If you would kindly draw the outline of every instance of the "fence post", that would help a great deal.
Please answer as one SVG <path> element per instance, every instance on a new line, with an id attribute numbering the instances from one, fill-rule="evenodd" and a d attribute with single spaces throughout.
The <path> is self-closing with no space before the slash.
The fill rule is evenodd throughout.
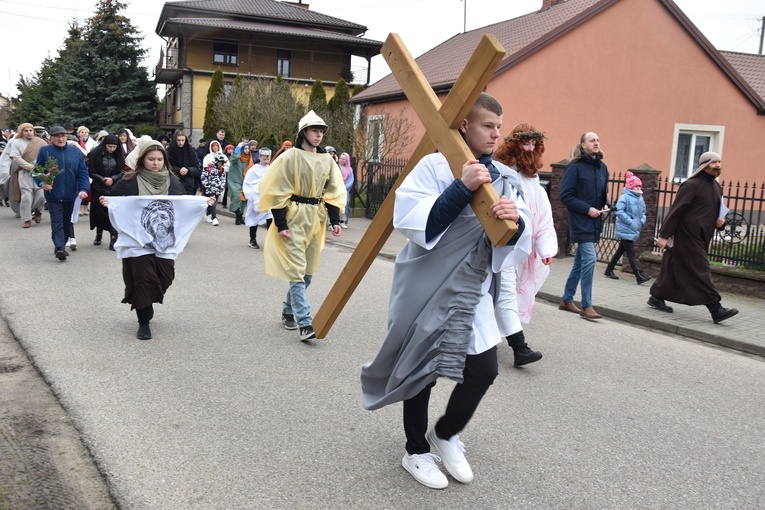
<path id="1" fill-rule="evenodd" d="M 657 219 L 658 203 L 658 190 L 661 171 L 654 168 L 645 163 L 629 170 L 642 181 L 643 196 L 646 206 L 646 223 L 641 231 L 638 239 L 634 244 L 636 256 L 639 259 L 641 253 L 645 251 L 652 251 L 653 247 L 655 243 L 653 238 Z M 628 259 L 625 255 L 622 259 L 622 270 L 629 273 L 633 273 L 633 269 L 630 267 Z"/>
<path id="2" fill-rule="evenodd" d="M 550 165 L 552 170 L 550 178 L 550 186 L 549 195 L 551 206 L 554 225 L 558 241 L 558 252 L 557 257 L 562 257 L 566 255 L 568 250 L 568 230 L 567 209 L 559 200 L 560 187 L 563 174 L 570 160 L 564 159 Z"/>

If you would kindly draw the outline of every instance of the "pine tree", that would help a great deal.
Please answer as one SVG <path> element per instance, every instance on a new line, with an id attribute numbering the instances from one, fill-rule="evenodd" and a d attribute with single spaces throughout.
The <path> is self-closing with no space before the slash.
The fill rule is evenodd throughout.
<path id="1" fill-rule="evenodd" d="M 9 123 L 17 125 L 24 122 L 29 122 L 36 125 L 52 124 L 52 113 L 54 105 L 54 96 L 59 84 L 56 78 L 59 74 L 57 70 L 57 62 L 48 57 L 43 62 L 39 71 L 29 78 L 21 77 L 16 86 L 19 92 Z"/>
<path id="2" fill-rule="evenodd" d="M 335 86 L 333 97 L 328 102 L 329 111 L 335 111 L 342 108 L 347 105 L 350 99 L 350 92 L 346 81 L 341 78 Z"/>
<path id="3" fill-rule="evenodd" d="M 309 110 L 313 110 L 320 116 L 327 111 L 327 104 L 326 93 L 321 80 L 316 80 L 313 84 L 310 92 L 308 104 Z"/>
<path id="4" fill-rule="evenodd" d="M 56 115 L 78 123 L 83 123 L 92 129 L 103 128 L 111 131 L 124 126 L 134 126 L 140 123 L 153 123 L 157 107 L 157 96 L 155 86 L 149 79 L 147 70 L 139 64 L 147 52 L 141 46 L 142 37 L 127 17 L 120 14 L 128 5 L 116 0 L 99 0 L 94 15 L 88 20 L 81 39 L 76 41 L 71 32 L 59 57 L 62 68 L 59 77 L 59 89 L 55 97 Z"/>
<path id="5" fill-rule="evenodd" d="M 205 138 L 210 139 L 214 137 L 217 130 L 222 127 L 221 122 L 217 117 L 215 113 L 215 106 L 216 100 L 219 96 L 223 96 L 225 90 L 222 70 L 218 67 L 214 73 L 211 80 L 210 86 L 208 90 L 203 127 L 203 133 Z"/>

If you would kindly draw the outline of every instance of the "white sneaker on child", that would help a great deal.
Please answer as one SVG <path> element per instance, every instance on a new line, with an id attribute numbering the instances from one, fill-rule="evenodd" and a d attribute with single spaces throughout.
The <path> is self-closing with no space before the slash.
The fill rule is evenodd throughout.
<path id="1" fill-rule="evenodd" d="M 441 472 L 436 463 L 440 458 L 432 453 L 420 454 L 409 454 L 405 452 L 402 461 L 402 466 L 420 483 L 428 487 L 436 489 L 442 489 L 448 487 L 448 481 L 445 475 Z"/>
<path id="2" fill-rule="evenodd" d="M 77 247 L 76 239 L 74 238 L 68 238 L 67 242 L 66 243 L 66 248 L 67 248 L 72 251 L 76 251 Z"/>
<path id="3" fill-rule="evenodd" d="M 218 226 L 219 224 L 219 222 L 217 218 L 214 218 L 211 223 L 214 226 Z"/>
<path id="4" fill-rule="evenodd" d="M 213 221 L 211 215 L 209 215 L 209 214 L 205 216 L 205 221 L 209 223 L 213 223 L 211 222 Z"/>

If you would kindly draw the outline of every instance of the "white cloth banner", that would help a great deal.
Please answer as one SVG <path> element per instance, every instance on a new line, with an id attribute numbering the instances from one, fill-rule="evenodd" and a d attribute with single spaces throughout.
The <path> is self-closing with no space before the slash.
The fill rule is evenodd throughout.
<path id="1" fill-rule="evenodd" d="M 154 195 L 150 196 L 128 196 L 108 197 L 108 211 L 110 220 L 119 235 L 114 247 L 118 258 L 126 258 L 154 254 L 158 257 L 168 259 L 175 259 L 183 250 L 192 232 L 202 219 L 206 211 L 208 198 L 200 196 L 174 195 Z"/>

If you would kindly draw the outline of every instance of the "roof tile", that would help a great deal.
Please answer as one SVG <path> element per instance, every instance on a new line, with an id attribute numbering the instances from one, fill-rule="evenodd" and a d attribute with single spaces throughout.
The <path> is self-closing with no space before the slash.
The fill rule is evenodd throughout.
<path id="1" fill-rule="evenodd" d="M 750 54 L 726 51 L 719 51 L 723 56 L 760 97 L 761 99 L 765 100 L 765 56 L 756 54 Z"/>

